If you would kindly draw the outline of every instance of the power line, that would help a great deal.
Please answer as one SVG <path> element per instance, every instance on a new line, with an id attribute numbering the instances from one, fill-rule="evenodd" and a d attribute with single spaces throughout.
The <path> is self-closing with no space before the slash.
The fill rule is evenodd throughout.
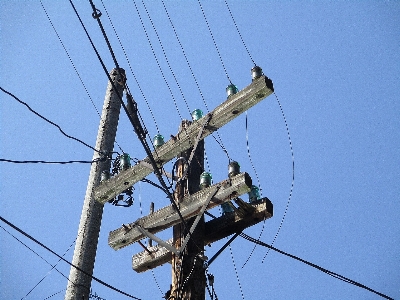
<path id="1" fill-rule="evenodd" d="M 1 228 L 12 237 L 40 258 L 52 267 L 52 268 L 48 273 L 52 270 L 54 269 L 65 278 L 68 280 L 69 280 L 63 273 L 56 268 L 56 265 L 58 264 L 53 265 L 44 258 L 39 254 L 15 236 L 12 234 L 2 226 L 0 224 L 0 228 Z M 47 275 L 46 273 L 46 276 L 41 279 L 23 298 L 21 300 L 25 298 L 42 282 Z M 63 257 L 65 255 L 64 253 Z"/>
<path id="2" fill-rule="evenodd" d="M 58 39 L 64 50 L 78 77 L 83 87 L 93 106 L 99 117 L 101 118 L 101 116 L 92 98 L 77 69 L 69 53 L 57 31 L 50 17 L 41 0 L 40 1 L 41 5 L 47 17 L 47 18 L 51 25 Z M 117 141 L 115 141 L 116 144 L 122 152 L 124 152 L 120 145 L 119 145 Z"/>
<path id="3" fill-rule="evenodd" d="M 245 239 L 249 241 L 277 252 L 284 255 L 301 262 L 327 274 L 335 278 L 348 283 L 367 290 L 380 296 L 386 299 L 393 300 L 395 300 L 394 299 L 386 295 L 355 281 L 336 273 L 329 270 L 321 267 L 315 264 L 293 255 L 278 249 L 259 240 L 257 240 L 241 232 L 240 236 Z"/>
<path id="4" fill-rule="evenodd" d="M 227 77 L 230 83 L 232 84 L 232 82 L 229 76 L 225 65 L 218 47 L 215 39 L 208 21 L 204 10 L 201 4 L 200 0 L 198 0 L 198 3 L 200 7 L 202 14 L 207 26 L 209 32 L 216 50 L 222 66 Z"/>
<path id="5" fill-rule="evenodd" d="M 68 138 L 72 139 L 97 152 L 103 155 L 105 154 L 101 152 L 102 151 L 96 149 L 88 144 L 79 139 L 69 135 L 64 132 L 60 126 L 53 122 L 48 119 L 34 110 L 26 103 L 20 100 L 20 99 L 10 92 L 0 87 L 0 90 L 7 94 L 13 98 L 20 103 L 24 105 L 33 113 L 50 124 L 58 128 L 61 133 Z"/>
<path id="6" fill-rule="evenodd" d="M 102 158 L 101 158 L 90 161 L 73 160 L 69 161 L 53 161 L 33 160 L 12 160 L 8 159 L 0 158 L 0 162 L 5 162 L 17 164 L 71 164 L 75 163 L 86 164 L 90 164 L 101 161 L 104 161 L 108 158 L 104 157 Z"/>
<path id="7" fill-rule="evenodd" d="M 154 114 L 147 99 L 135 74 L 133 71 L 130 61 L 124 47 L 123 46 L 120 38 L 116 30 L 109 14 L 103 2 L 103 0 L 101 0 L 102 5 L 109 21 L 114 32 L 120 45 L 128 64 L 128 66 L 135 81 L 142 96 L 145 101 L 147 108 L 148 108 L 156 128 L 158 134 L 160 134 L 160 131 Z"/>
<path id="8" fill-rule="evenodd" d="M 295 175 L 295 167 L 294 154 L 292 142 L 286 117 L 281 104 L 278 97 L 274 91 L 274 93 L 275 97 L 280 109 L 285 125 L 286 131 L 288 136 L 289 144 L 291 152 L 292 164 L 292 177 L 290 190 L 288 198 L 284 212 L 279 226 L 271 245 L 273 245 L 277 238 L 279 234 L 286 216 L 288 211 L 289 205 L 292 197 L 294 185 Z M 267 249 L 267 253 L 263 256 L 262 263 L 265 259 L 269 252 Z"/>
<path id="9" fill-rule="evenodd" d="M 226 0 L 224 0 L 224 1 L 226 5 L 233 22 L 240 38 L 242 42 L 243 46 L 244 46 L 246 51 L 254 65 L 256 66 L 256 64 L 252 57 L 248 48 L 244 40 L 238 27 L 234 17 L 230 8 Z"/>
<path id="10" fill-rule="evenodd" d="M 76 266 L 43 244 L 15 225 L 0 216 L 0 220 L 5 223 L 12 228 L 28 238 L 57 257 L 68 264 L 73 267 L 87 276 L 88 276 L 99 283 L 117 292 L 133 299 L 142 300 L 140 299 L 120 290 L 101 280 L 96 277 L 91 275 L 80 268 Z"/>

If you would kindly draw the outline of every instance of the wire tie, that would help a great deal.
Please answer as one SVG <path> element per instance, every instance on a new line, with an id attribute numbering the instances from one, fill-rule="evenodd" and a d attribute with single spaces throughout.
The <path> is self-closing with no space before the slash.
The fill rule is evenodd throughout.
<path id="1" fill-rule="evenodd" d="M 101 11 L 99 9 L 95 8 L 96 12 L 95 10 L 92 14 L 92 17 L 95 19 L 99 19 L 102 15 Z"/>

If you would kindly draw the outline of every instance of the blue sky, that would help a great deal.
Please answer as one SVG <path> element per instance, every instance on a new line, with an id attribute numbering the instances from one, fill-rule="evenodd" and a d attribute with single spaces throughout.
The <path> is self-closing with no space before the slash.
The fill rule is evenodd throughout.
<path id="1" fill-rule="evenodd" d="M 400 99 L 400 1 L 241 1 L 228 1 L 239 29 L 254 60 L 274 82 L 275 91 L 284 111 L 293 145 L 295 166 L 295 184 L 287 213 L 274 246 L 340 274 L 394 298 L 400 298 L 400 244 L 399 201 Z M 1 86 L 29 104 L 34 109 L 62 127 L 64 131 L 91 145 L 95 144 L 99 118 L 89 98 L 100 111 L 104 99 L 107 79 L 68 1 L 42 1 L 88 91 L 88 96 L 38 1 L 0 1 L 0 41 Z M 18 226 L 58 253 L 63 254 L 76 238 L 90 166 L 82 164 L 65 165 L 13 164 L 0 162 L 1 216 Z M 162 77 L 142 27 L 133 1 L 103 1 L 129 59 L 129 67 L 100 1 L 95 2 L 119 63 L 127 72 L 128 83 L 150 134 L 156 135 L 156 127 L 146 104 L 147 100 L 162 134 L 168 136 L 177 132 L 180 118 L 171 95 Z M 380 299 L 377 295 L 338 280 L 294 260 L 271 251 L 261 264 L 267 249 L 258 246 L 246 266 L 242 267 L 254 245 L 238 237 L 231 246 L 244 299 Z M 272 95 L 248 111 L 248 133 L 251 159 L 255 166 L 264 195 L 274 203 L 274 217 L 266 221 L 260 240 L 271 244 L 279 227 L 287 205 L 292 181 L 292 157 L 285 125 L 276 97 Z M 143 250 L 136 244 L 115 252 L 106 244 L 109 232 L 148 213 L 150 202 L 154 201 L 157 209 L 169 204 L 163 193 L 143 183 L 135 186 L 134 205 L 128 209 L 105 205 L 94 272 L 96 277 L 141 299 L 159 299 L 168 288 L 171 280 L 171 268 L 168 264 L 149 272 L 138 274 L 131 269 L 131 255 Z M 0 128 L 0 158 L 19 160 L 91 160 L 92 150 L 60 134 L 58 130 L 37 117 L 8 95 L 1 93 Z M 213 109 L 226 99 L 225 88 L 229 84 L 207 28 L 197 1 L 166 1 L 167 8 L 209 108 Z M 51 267 L 0 228 L 1 299 L 21 299 L 47 274 Z M 201 1 L 230 79 L 241 89 L 250 84 L 252 63 L 243 46 L 223 1 Z M 206 110 L 160 1 L 145 1 L 146 6 L 156 27 L 171 66 L 190 108 Z M 242 171 L 247 171 L 257 183 L 257 178 L 247 154 L 245 116 L 241 115 L 219 131 L 230 156 L 240 162 Z M 215 275 L 215 290 L 219 299 L 238 299 L 242 297 L 229 249 L 226 249 L 208 270 Z M 141 1 L 136 2 L 164 74 L 183 117 L 190 117 L 180 92 L 171 74 Z M 115 67 L 87 0 L 76 1 L 75 5 L 108 69 Z M 67 280 L 54 270 L 25 299 L 44 299 L 59 291 L 52 299 L 63 299 Z M 118 144 L 133 157 L 143 159 L 145 154 L 126 117 L 121 113 L 117 136 Z M 210 137 L 206 139 L 206 152 L 215 183 L 227 177 L 227 159 L 220 146 Z M 57 258 L 2 223 L 0 224 L 52 264 L 57 262 Z M 94 282 L 91 289 L 104 299 L 124 299 L 124 297 Z M 264 227 L 260 224 L 247 229 L 245 233 L 257 238 Z M 210 257 L 224 244 L 223 240 L 207 248 L 206 254 Z M 70 267 L 61 261 L 56 268 L 68 277 Z M 74 245 L 64 257 L 71 261 Z M 131 72 L 131 67 L 143 92 L 143 97 Z M 172 232 L 166 231 L 159 236 L 168 239 Z"/>

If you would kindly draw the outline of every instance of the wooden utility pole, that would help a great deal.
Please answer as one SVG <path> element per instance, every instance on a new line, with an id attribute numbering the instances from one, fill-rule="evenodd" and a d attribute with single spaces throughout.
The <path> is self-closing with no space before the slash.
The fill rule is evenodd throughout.
<path id="1" fill-rule="evenodd" d="M 101 223 L 103 210 L 103 205 L 95 200 L 93 196 L 94 189 L 100 182 L 101 172 L 105 170 L 110 170 L 111 164 L 110 159 L 105 160 L 92 163 L 83 207 L 76 242 L 72 264 L 83 270 L 86 274 L 71 266 L 68 284 L 65 296 L 65 300 L 85 300 L 89 299 L 91 283 L 91 276 L 93 272 Z M 111 78 L 117 91 L 115 91 L 111 82 L 108 83 L 95 148 L 104 154 L 102 155 L 95 150 L 93 157 L 93 161 L 103 158 L 113 151 L 120 111 L 121 103 L 119 97 L 122 97 L 125 85 L 125 71 L 122 69 L 113 69 L 110 73 Z"/>
<path id="2" fill-rule="evenodd" d="M 102 182 L 93 190 L 93 197 L 102 205 L 154 171 L 154 167 L 161 168 L 166 163 L 177 157 L 177 168 L 174 180 L 178 180 L 174 196 L 175 203 L 162 208 L 110 232 L 108 242 L 113 249 L 118 250 L 136 242 L 145 247 L 145 251 L 132 255 L 132 268 L 137 272 L 143 272 L 152 269 L 168 262 L 172 262 L 172 283 L 170 291 L 166 294 L 166 298 L 172 300 L 204 300 L 206 281 L 204 263 L 207 259 L 204 255 L 204 246 L 233 234 L 237 235 L 244 229 L 272 216 L 273 206 L 269 199 L 256 197 L 248 203 L 238 197 L 253 190 L 251 177 L 247 173 L 239 171 L 229 174 L 228 178 L 212 185 L 205 185 L 200 191 L 200 183 L 204 160 L 204 143 L 203 139 L 229 122 L 274 92 L 272 81 L 264 75 L 259 67 L 253 67 L 252 72 L 253 82 L 241 91 L 237 91 L 236 86 L 226 100 L 206 115 L 193 122 L 183 121 L 181 130 L 166 143 L 158 146 L 156 150 L 130 168 L 123 170 L 115 176 Z M 203 215 L 205 211 L 230 201 L 232 211 L 206 222 Z M 173 226 L 173 236 L 168 242 L 158 238 L 155 234 Z M 159 245 L 150 244 L 146 248 L 140 240 L 148 237 Z M 207 262 L 212 262 L 223 249 Z M 172 175 L 164 172 L 167 177 Z"/>
<path id="3" fill-rule="evenodd" d="M 206 281 L 203 258 L 204 256 L 204 216 L 202 216 L 198 222 L 193 232 L 189 233 L 188 231 L 192 226 L 196 218 L 194 217 L 190 219 L 186 222 L 186 227 L 181 223 L 177 225 L 173 226 L 173 244 L 176 249 L 180 249 L 186 236 L 191 235 L 186 247 L 180 255 L 172 254 L 172 287 L 170 293 L 169 299 L 200 300 L 205 300 L 205 291 Z M 175 197 L 178 207 L 180 202 L 185 194 L 194 194 L 200 190 L 200 177 L 204 169 L 204 140 L 198 142 L 196 149 L 194 149 L 194 153 L 187 178 L 177 183 Z M 190 155 L 194 148 L 192 148 L 180 154 L 177 166 L 177 175 L 181 178 L 183 174 L 185 165 L 184 161 L 189 161 Z M 183 121 L 181 125 L 180 131 L 186 130 L 186 126 L 191 123 Z"/>

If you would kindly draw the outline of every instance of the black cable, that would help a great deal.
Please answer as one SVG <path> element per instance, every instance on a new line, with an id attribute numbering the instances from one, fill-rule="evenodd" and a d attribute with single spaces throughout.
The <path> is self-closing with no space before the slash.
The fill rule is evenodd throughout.
<path id="1" fill-rule="evenodd" d="M 321 267 L 315 264 L 288 253 L 278 249 L 259 240 L 257 240 L 241 232 L 240 236 L 245 239 L 249 241 L 259 245 L 270 249 L 284 255 L 299 261 L 314 268 L 342 281 L 346 282 L 361 288 L 365 289 L 382 297 L 386 299 L 393 300 L 395 300 L 394 299 L 386 295 L 355 281 L 336 273 Z"/>
<path id="2" fill-rule="evenodd" d="M 56 263 L 54 266 L 39 254 L 11 233 L 2 226 L 0 224 L 0 228 L 2 229 L 12 237 L 25 247 L 32 252 L 37 256 L 47 263 L 47 264 L 51 266 L 52 268 L 49 272 L 54 269 L 65 278 L 68 280 L 69 280 L 67 276 L 66 276 L 60 271 L 56 268 Z M 40 283 L 44 280 L 47 275 L 41 279 L 23 298 L 21 300 L 27 297 Z"/>
<path id="3" fill-rule="evenodd" d="M 92 160 L 94 161 L 82 161 L 78 160 L 64 161 L 53 161 L 33 160 L 12 160 L 8 159 L 0 158 L 0 162 L 5 162 L 19 164 L 65 164 L 79 163 L 82 164 L 90 164 L 101 161 L 104 161 L 108 158 L 103 157 L 103 158 Z"/>
<path id="4" fill-rule="evenodd" d="M 78 142 L 100 154 L 102 155 L 105 154 L 86 143 L 79 139 L 74 137 L 67 134 L 62 130 L 60 126 L 53 122 L 48 119 L 34 110 L 26 103 L 20 100 L 20 99 L 10 92 L 0 87 L 0 90 L 7 94 L 13 98 L 20 103 L 24 105 L 33 113 L 50 124 L 58 128 L 61 133 L 68 138 L 72 139 Z"/>
<path id="5" fill-rule="evenodd" d="M 13 224 L 2 217 L 0 215 L 0 220 L 5 223 L 9 226 L 31 240 L 56 256 L 60 259 L 76 269 L 99 283 L 115 291 L 133 299 L 142 300 L 140 299 L 120 290 L 103 281 L 92 275 L 91 275 L 82 269 L 76 266 L 55 252 L 45 245 L 34 238 L 24 231 Z"/>

